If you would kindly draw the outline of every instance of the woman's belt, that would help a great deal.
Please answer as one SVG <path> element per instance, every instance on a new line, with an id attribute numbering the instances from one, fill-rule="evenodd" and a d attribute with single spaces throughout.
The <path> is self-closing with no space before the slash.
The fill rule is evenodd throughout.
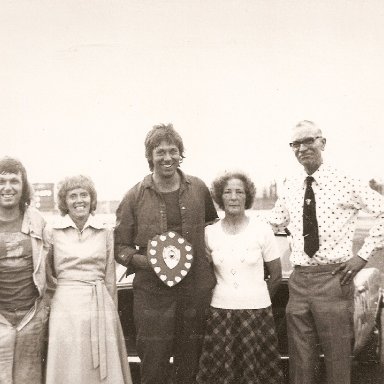
<path id="1" fill-rule="evenodd" d="M 91 319 L 91 344 L 93 364 L 94 369 L 99 367 L 100 371 L 100 380 L 104 380 L 107 376 L 106 335 L 106 324 L 103 289 L 104 281 L 100 280 L 91 281 L 83 280 L 58 279 L 58 286 L 88 285 L 92 286 Z"/>

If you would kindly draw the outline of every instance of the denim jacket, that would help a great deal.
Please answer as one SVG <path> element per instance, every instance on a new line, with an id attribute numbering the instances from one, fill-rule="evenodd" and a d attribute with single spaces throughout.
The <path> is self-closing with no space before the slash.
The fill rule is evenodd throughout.
<path id="1" fill-rule="evenodd" d="M 135 270 L 131 264 L 132 256 L 136 253 L 146 254 L 147 242 L 156 235 L 161 234 L 167 231 L 167 217 L 165 201 L 153 182 L 152 175 L 148 175 L 140 182 L 130 189 L 121 202 L 116 213 L 117 218 L 115 230 L 115 257 L 116 261 L 127 267 L 127 274 L 136 273 L 133 286 L 144 290 L 161 293 L 181 291 L 187 294 L 193 292 L 197 293 L 211 290 L 215 284 L 215 278 L 208 260 L 205 255 L 204 230 L 206 225 L 211 223 L 218 218 L 208 188 L 200 179 L 187 175 L 179 170 L 181 181 L 179 193 L 179 200 L 181 216 L 182 236 L 193 245 L 194 253 L 194 262 L 190 272 L 184 280 L 176 286 L 172 288 L 167 287 L 159 280 L 154 271 L 141 269 Z"/>

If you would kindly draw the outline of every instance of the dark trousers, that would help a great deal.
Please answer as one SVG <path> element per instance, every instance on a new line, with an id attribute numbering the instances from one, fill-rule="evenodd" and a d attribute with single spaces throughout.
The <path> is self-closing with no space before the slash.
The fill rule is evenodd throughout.
<path id="1" fill-rule="evenodd" d="M 319 357 L 319 348 L 324 354 L 327 379 L 327 384 L 350 384 L 353 322 L 353 284 L 341 286 L 339 275 L 332 275 L 331 271 L 335 268 L 335 264 L 310 267 L 296 267 L 289 280 L 289 301 L 286 309 L 288 333 L 290 373 L 290 384 L 310 384 L 315 383 L 315 375 Z"/>
<path id="2" fill-rule="evenodd" d="M 211 295 L 200 297 L 188 297 L 180 295 L 159 295 L 138 289 L 134 289 L 134 315 L 137 334 L 137 348 L 141 363 L 141 384 L 166 384 L 169 379 L 169 359 L 172 355 L 174 360 L 172 376 L 174 384 L 189 384 L 195 382 L 205 329 L 206 314 L 210 303 Z"/>

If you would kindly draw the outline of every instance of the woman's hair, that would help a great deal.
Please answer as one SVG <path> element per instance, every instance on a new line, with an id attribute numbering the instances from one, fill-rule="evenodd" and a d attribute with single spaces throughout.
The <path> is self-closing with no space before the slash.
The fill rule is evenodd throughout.
<path id="1" fill-rule="evenodd" d="M 159 125 L 155 125 L 148 133 L 145 139 L 145 155 L 147 159 L 149 165 L 150 171 L 153 171 L 154 167 L 153 161 L 152 157 L 153 151 L 163 141 L 167 142 L 167 143 L 176 145 L 179 151 L 181 158 L 184 158 L 184 147 L 182 139 L 179 133 L 174 129 L 172 124 L 161 124 Z"/>
<path id="2" fill-rule="evenodd" d="M 229 172 L 226 172 L 221 176 L 218 177 L 213 181 L 211 190 L 212 196 L 214 200 L 218 205 L 222 209 L 224 209 L 223 198 L 223 193 L 226 186 L 229 180 L 234 179 L 238 179 L 243 182 L 246 198 L 245 205 L 245 209 L 251 208 L 253 204 L 256 192 L 255 186 L 251 179 L 244 173 L 241 171 L 233 171 Z"/>
<path id="3" fill-rule="evenodd" d="M 91 197 L 90 210 L 91 214 L 96 210 L 97 202 L 97 193 L 93 181 L 89 177 L 82 175 L 77 175 L 75 176 L 67 177 L 61 181 L 58 185 L 58 192 L 57 196 L 58 202 L 58 207 L 62 216 L 68 213 L 68 208 L 66 202 L 67 193 L 72 190 L 78 188 L 82 188 L 88 191 Z"/>
<path id="4" fill-rule="evenodd" d="M 27 206 L 29 206 L 31 201 L 32 195 L 32 190 L 28 181 L 26 170 L 22 163 L 18 160 L 14 158 L 8 157 L 3 157 L 0 161 L 0 174 L 21 174 L 22 180 L 22 193 L 19 205 L 21 212 L 24 212 Z"/>

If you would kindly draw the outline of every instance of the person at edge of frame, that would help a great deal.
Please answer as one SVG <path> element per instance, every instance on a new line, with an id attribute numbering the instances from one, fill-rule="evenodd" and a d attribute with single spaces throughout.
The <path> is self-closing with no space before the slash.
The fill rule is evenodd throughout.
<path id="1" fill-rule="evenodd" d="M 127 267 L 127 274 L 135 273 L 133 284 L 134 300 L 134 318 L 137 334 L 137 349 L 141 362 L 141 383 L 146 384 L 165 384 L 171 376 L 175 384 L 185 384 L 194 383 L 205 330 L 206 313 L 209 307 L 215 280 L 213 271 L 205 255 L 204 232 L 205 226 L 217 220 L 218 216 L 207 186 L 198 178 L 184 173 L 178 168 L 184 157 L 184 146 L 181 136 L 169 125 L 155 125 L 147 135 L 145 141 L 145 153 L 151 173 L 129 190 L 119 205 L 116 215 L 115 240 L 115 258 L 117 262 Z M 146 251 L 148 241 L 156 235 L 162 234 L 170 230 L 175 231 L 193 246 L 194 260 L 190 271 L 182 281 L 173 287 L 166 286 L 157 276 L 147 260 Z M 173 368 L 170 374 L 168 362 L 173 355 Z"/>
<path id="2" fill-rule="evenodd" d="M 362 182 L 343 173 L 324 162 L 322 155 L 326 145 L 326 139 L 317 125 L 311 121 L 305 120 L 298 123 L 293 129 L 291 147 L 295 156 L 303 168 L 296 176 L 286 179 L 276 204 L 269 216 L 269 222 L 276 231 L 288 226 L 292 237 L 292 247 L 291 260 L 294 270 L 289 279 L 289 299 L 286 310 L 289 356 L 289 374 L 291 384 L 315 384 L 320 345 L 324 356 L 327 384 L 349 384 L 351 379 L 351 363 L 353 328 L 353 295 L 354 289 L 353 278 L 365 265 L 370 256 L 384 245 L 384 197 Z M 378 221 L 371 229 L 361 249 L 354 255 L 352 251 L 352 244 L 358 215 L 361 210 L 377 216 Z"/>
<path id="3" fill-rule="evenodd" d="M 30 206 L 32 194 L 25 167 L 19 160 L 9 157 L 0 158 L 0 383 L 15 384 L 43 384 L 43 364 L 45 356 L 45 345 L 47 333 L 48 303 L 45 296 L 46 284 L 45 261 L 48 249 L 45 240 L 45 221 L 37 210 Z"/>

